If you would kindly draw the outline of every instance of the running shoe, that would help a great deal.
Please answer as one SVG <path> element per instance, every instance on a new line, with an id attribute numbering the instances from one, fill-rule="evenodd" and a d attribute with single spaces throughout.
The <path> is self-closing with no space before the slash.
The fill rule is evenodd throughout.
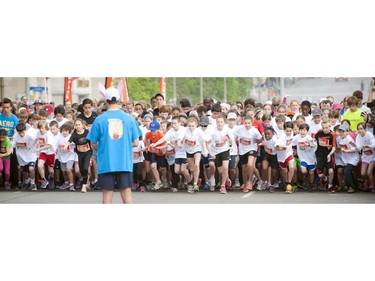
<path id="1" fill-rule="evenodd" d="M 272 185 L 270 185 L 268 190 L 269 190 L 270 193 L 273 193 L 274 191 L 274 186 Z"/>
<path id="2" fill-rule="evenodd" d="M 155 183 L 154 188 L 156 190 L 160 189 L 162 186 L 162 185 L 161 181 L 159 181 Z"/>
<path id="3" fill-rule="evenodd" d="M 68 188 L 69 188 L 69 182 L 64 182 L 59 188 L 60 190 L 64 190 Z"/>
<path id="4" fill-rule="evenodd" d="M 354 193 L 355 191 L 355 189 L 353 187 L 349 187 L 347 192 L 350 193 Z"/>
<path id="5" fill-rule="evenodd" d="M 37 186 L 36 188 L 35 182 L 34 184 L 30 184 L 29 189 L 32 191 L 37 191 Z"/>
<path id="6" fill-rule="evenodd" d="M 239 189 L 241 185 L 238 179 L 236 179 L 234 183 L 234 187 L 235 189 Z"/>
<path id="7" fill-rule="evenodd" d="M 225 185 L 222 185 L 220 189 L 221 194 L 226 194 L 227 193 Z"/>
<path id="8" fill-rule="evenodd" d="M 82 193 L 86 193 L 87 191 L 87 184 L 83 184 L 81 190 Z"/>
<path id="9" fill-rule="evenodd" d="M 67 187 L 69 187 L 69 191 L 75 191 L 75 186 L 72 184 Z"/>
<path id="10" fill-rule="evenodd" d="M 11 187 L 10 183 L 5 183 L 5 190 L 10 190 L 11 188 Z"/>
<path id="11" fill-rule="evenodd" d="M 193 189 L 195 191 L 199 192 L 199 185 L 198 184 L 194 184 Z"/>
<path id="12" fill-rule="evenodd" d="M 286 185 L 286 189 L 285 193 L 289 194 L 293 193 L 293 188 L 291 184 L 288 184 Z"/>
<path id="13" fill-rule="evenodd" d="M 50 183 L 46 180 L 41 180 L 41 183 L 40 188 L 42 189 L 46 189 L 46 188 L 49 184 Z"/>
<path id="14" fill-rule="evenodd" d="M 226 183 L 225 181 L 225 186 L 228 187 L 232 186 L 232 182 L 229 177 L 228 179 L 227 177 Z"/>
<path id="15" fill-rule="evenodd" d="M 210 184 L 207 182 L 206 182 L 203 188 L 205 189 L 203 190 L 209 190 L 210 188 Z"/>
<path id="16" fill-rule="evenodd" d="M 138 184 L 137 183 L 133 183 L 133 184 L 131 188 L 131 189 L 133 192 L 136 191 Z"/>
<path id="17" fill-rule="evenodd" d="M 147 189 L 143 186 L 140 187 L 140 192 L 145 192 L 146 190 Z"/>

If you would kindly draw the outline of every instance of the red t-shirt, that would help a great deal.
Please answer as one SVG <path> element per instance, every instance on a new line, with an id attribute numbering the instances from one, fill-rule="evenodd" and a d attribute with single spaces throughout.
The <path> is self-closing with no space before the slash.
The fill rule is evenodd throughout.
<path id="1" fill-rule="evenodd" d="M 157 130 L 155 135 L 153 135 L 151 131 L 147 132 L 145 136 L 146 139 L 150 141 L 150 143 L 155 143 L 159 140 L 164 137 L 163 133 L 158 130 Z M 159 156 L 163 156 L 165 155 L 160 149 L 154 148 L 149 147 L 149 152 L 152 153 L 153 153 Z M 165 142 L 161 144 L 159 145 L 162 146 L 166 143 Z"/>

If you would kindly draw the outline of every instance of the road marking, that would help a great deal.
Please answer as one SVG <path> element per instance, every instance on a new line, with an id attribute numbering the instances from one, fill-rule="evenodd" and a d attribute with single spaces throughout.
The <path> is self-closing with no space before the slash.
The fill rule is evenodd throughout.
<path id="1" fill-rule="evenodd" d="M 255 192 L 250 192 L 246 194 L 241 197 L 242 198 L 244 199 L 249 197 L 255 194 Z"/>
<path id="2" fill-rule="evenodd" d="M 15 191 L 17 192 L 13 192 L 15 193 L 18 194 L 16 193 L 21 193 L 21 191 Z"/>

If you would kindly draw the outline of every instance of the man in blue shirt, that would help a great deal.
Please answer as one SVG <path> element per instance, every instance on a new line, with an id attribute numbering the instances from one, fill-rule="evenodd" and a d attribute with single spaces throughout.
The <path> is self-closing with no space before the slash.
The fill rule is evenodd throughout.
<path id="1" fill-rule="evenodd" d="M 0 129 L 6 129 L 8 133 L 8 137 L 12 140 L 14 134 L 18 123 L 18 119 L 12 112 L 12 108 L 13 104 L 11 100 L 8 98 L 4 98 L 1 103 L 2 107 L 2 112 L 0 115 Z"/>
<path id="2" fill-rule="evenodd" d="M 139 138 L 142 134 L 136 121 L 132 116 L 119 109 L 117 103 L 119 99 L 119 91 L 114 88 L 105 89 L 100 83 L 99 87 L 108 105 L 108 110 L 96 118 L 87 137 L 90 140 L 93 147 L 97 146 L 98 150 L 97 158 L 98 160 L 98 179 L 97 186 L 103 189 L 103 203 L 112 203 L 113 195 L 113 191 L 115 187 L 119 187 L 121 196 L 123 203 L 132 203 L 131 187 L 133 183 L 133 161 L 132 146 L 138 146 Z"/>

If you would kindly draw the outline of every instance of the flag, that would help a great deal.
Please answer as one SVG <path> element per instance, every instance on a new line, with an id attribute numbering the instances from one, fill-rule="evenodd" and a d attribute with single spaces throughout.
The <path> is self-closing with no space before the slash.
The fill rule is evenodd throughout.
<path id="1" fill-rule="evenodd" d="M 128 91 L 127 82 L 125 77 L 121 77 L 120 80 L 122 81 L 123 85 L 123 91 L 122 95 L 123 97 L 123 101 L 125 104 L 128 100 L 129 102 L 129 96 Z"/>
<path id="2" fill-rule="evenodd" d="M 113 79 L 113 77 L 106 77 L 105 80 L 105 86 L 106 90 L 107 88 L 111 87 Z"/>
<path id="3" fill-rule="evenodd" d="M 164 98 L 164 104 L 166 104 L 166 79 L 167 78 L 163 77 L 161 78 L 160 79 L 160 94 L 162 94 Z"/>
<path id="4" fill-rule="evenodd" d="M 64 80 L 64 105 L 66 101 L 71 101 L 69 102 L 73 103 L 72 98 L 72 84 L 75 79 L 78 79 L 78 77 L 65 77 Z"/>

